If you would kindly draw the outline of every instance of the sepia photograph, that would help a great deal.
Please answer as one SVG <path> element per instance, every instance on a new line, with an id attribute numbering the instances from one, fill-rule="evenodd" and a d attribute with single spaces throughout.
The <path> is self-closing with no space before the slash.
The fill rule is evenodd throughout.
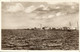
<path id="1" fill-rule="evenodd" d="M 56 1 L 56 2 L 53 0 L 54 1 L 45 0 L 47 1 L 39 2 L 29 2 L 31 1 L 23 2 L 1 2 L 1 10 L 2 8 L 1 13 L 2 16 L 1 17 L 1 49 L 4 50 L 79 50 L 79 2 L 73 2 L 69 0 L 65 0 L 68 2 Z"/>

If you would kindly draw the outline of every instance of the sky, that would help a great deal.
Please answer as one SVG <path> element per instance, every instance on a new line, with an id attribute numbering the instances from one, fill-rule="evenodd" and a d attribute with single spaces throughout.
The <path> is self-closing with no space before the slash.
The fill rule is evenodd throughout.
<path id="1" fill-rule="evenodd" d="M 61 12 L 55 13 L 57 14 L 48 13 L 44 15 L 38 15 L 35 13 L 30 13 L 39 7 L 43 7 L 44 10 L 48 10 L 48 8 L 43 5 L 36 6 L 32 5 L 28 6 L 24 6 L 25 4 L 26 3 L 23 4 L 20 2 L 21 3 L 17 2 L 19 3 L 11 2 L 13 3 L 2 4 L 2 29 L 18 29 L 27 28 L 40 27 L 40 24 L 42 24 L 42 26 L 55 27 L 60 27 L 69 26 L 69 22 L 71 22 L 72 26 L 72 27 L 76 27 L 78 25 L 76 24 L 78 20 L 79 15 L 78 17 L 78 14 L 66 15 L 66 17 L 63 13 L 63 16 Z M 62 1 L 58 0 L 54 1 L 56 2 L 52 1 L 48 0 L 50 1 L 45 1 L 49 3 L 47 4 L 51 4 L 56 3 L 54 4 L 61 2 L 65 2 L 65 0 Z M 76 0 L 73 0 L 73 2 L 78 2 L 78 0 L 74 1 Z M 70 2 L 70 0 L 66 0 L 66 2 Z M 74 9 L 74 7 L 71 8 Z M 46 0 L 42 0 L 44 1 Z M 57 8 L 59 8 L 58 6 Z M 39 0 L 38 1 L 39 3 Z"/>

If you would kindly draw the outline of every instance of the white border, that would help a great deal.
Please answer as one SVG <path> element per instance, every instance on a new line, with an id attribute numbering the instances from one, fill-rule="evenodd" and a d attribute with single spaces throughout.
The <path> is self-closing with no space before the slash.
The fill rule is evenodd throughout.
<path id="1" fill-rule="evenodd" d="M 80 45 L 79 45 L 79 50 L 1 50 L 1 30 L 0 30 L 0 52 L 2 51 L 2 52 L 79 52 L 80 49 Z M 1 2 L 27 2 L 28 1 L 29 2 L 30 1 L 30 2 L 42 2 L 47 0 L 2 0 L 0 1 L 0 11 L 1 11 Z M 66 0 L 54 0 L 56 3 L 57 1 L 63 1 L 64 2 L 67 1 L 67 2 L 72 2 L 72 1 L 75 2 L 75 0 L 69 0 L 69 1 Z M 0 29 L 1 29 L 1 12 L 0 12 Z M 79 0 L 76 0 L 76 2 L 79 2 Z M 79 38 L 79 44 L 80 44 L 80 38 Z M 52 0 L 48 0 L 48 1 L 52 1 Z M 79 20 L 79 23 L 80 23 L 80 20 Z M 80 27 L 80 24 L 79 24 L 79 27 Z M 80 11 L 80 8 L 79 8 Z M 79 16 L 80 16 L 80 13 Z M 80 5 L 79 6 L 80 7 Z M 79 29 L 80 30 L 80 28 Z M 79 18 L 80 19 L 80 18 Z M 80 31 L 79 31 L 80 32 Z M 80 35 L 80 34 L 79 35 Z"/>
<path id="2" fill-rule="evenodd" d="M 0 51 L 1 49 L 1 1 L 0 3 Z"/>

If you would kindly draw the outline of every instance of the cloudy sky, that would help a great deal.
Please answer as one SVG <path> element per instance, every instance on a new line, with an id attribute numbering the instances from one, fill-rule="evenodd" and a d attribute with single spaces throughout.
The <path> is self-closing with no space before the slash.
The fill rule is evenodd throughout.
<path id="1" fill-rule="evenodd" d="M 59 2 L 54 1 L 56 2 L 52 1 L 41 2 L 43 3 L 39 2 L 41 3 L 37 3 L 40 1 L 36 2 L 3 2 L 2 5 L 2 29 L 15 29 L 20 28 L 18 29 L 22 28 L 20 29 L 25 28 L 41 27 L 40 26 L 41 23 L 43 25 L 41 26 L 55 27 L 62 27 L 69 26 L 69 21 L 71 23 L 72 27 L 77 27 L 78 17 L 78 13 L 75 13 L 66 15 L 67 13 L 63 11 L 59 11 L 55 13 L 54 9 L 53 12 L 45 12 L 46 11 L 44 10 L 49 11 L 50 10 L 46 4 L 46 2 L 49 4 L 55 4 L 53 3 L 57 4 L 55 3 L 61 3 L 61 1 L 59 0 L 57 1 Z M 73 10 L 74 13 L 75 5 L 74 7 L 73 3 L 70 2 L 72 1 L 66 0 L 68 4 L 69 6 L 70 4 L 70 9 Z M 42 9 L 44 12 L 39 11 L 34 11 L 39 8 L 43 8 Z M 52 6 L 56 9 L 60 9 L 62 7 L 58 6 L 56 7 Z M 73 2 L 78 2 L 78 0 L 74 1 L 76 0 L 73 0 Z M 64 0 L 62 1 L 64 2 L 66 1 Z"/>

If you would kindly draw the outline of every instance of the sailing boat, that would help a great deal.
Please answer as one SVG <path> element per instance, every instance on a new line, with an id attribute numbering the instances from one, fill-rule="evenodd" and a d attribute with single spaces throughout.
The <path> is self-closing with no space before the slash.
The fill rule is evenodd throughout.
<path id="1" fill-rule="evenodd" d="M 79 26 L 78 27 L 78 22 L 76 23 L 77 25 L 76 27 L 73 27 L 70 21 L 69 24 L 69 28 L 72 30 L 78 30 Z"/>

